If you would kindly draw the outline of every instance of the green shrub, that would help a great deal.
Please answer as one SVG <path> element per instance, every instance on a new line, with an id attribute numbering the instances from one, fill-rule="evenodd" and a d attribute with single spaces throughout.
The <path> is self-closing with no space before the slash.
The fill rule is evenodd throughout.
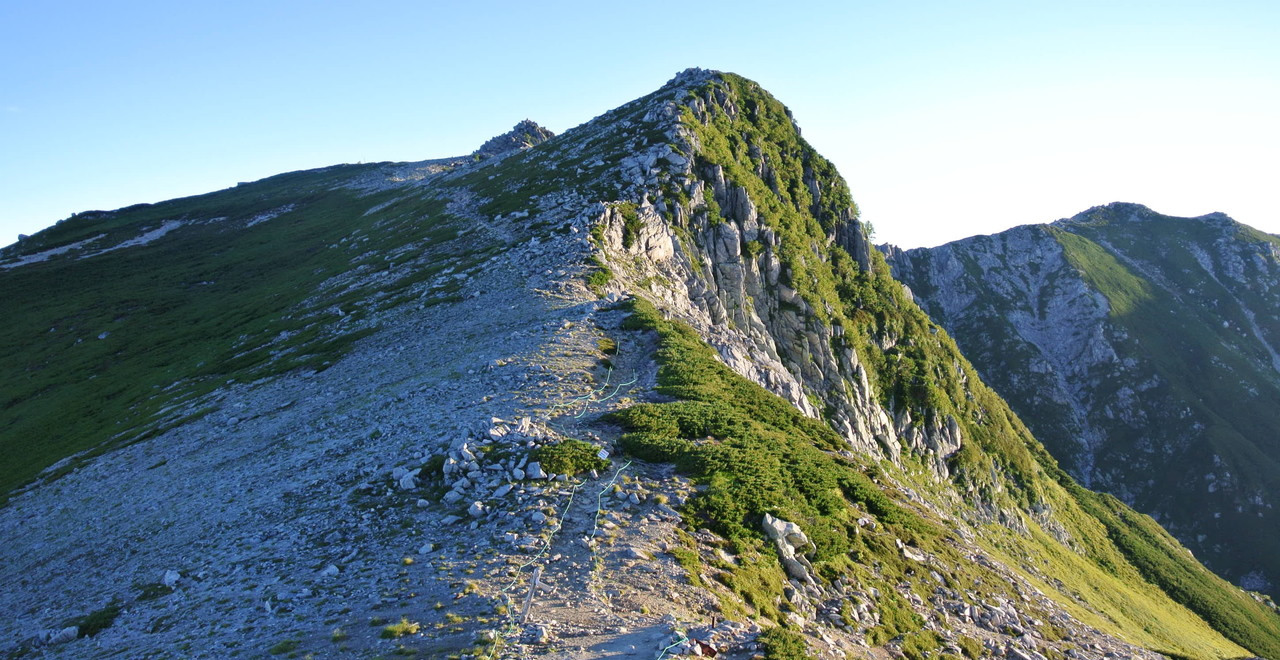
<path id="1" fill-rule="evenodd" d="M 763 539 L 760 523 L 765 512 L 799 523 L 815 543 L 817 560 L 832 558 L 849 551 L 855 523 L 849 501 L 861 502 L 884 523 L 900 526 L 928 538 L 939 531 L 889 500 L 852 461 L 828 452 L 844 446 L 838 435 L 822 423 L 804 416 L 788 402 L 739 376 L 717 359 L 715 353 L 688 326 L 662 320 L 650 303 L 636 299 L 623 328 L 656 330 L 659 335 L 658 392 L 683 400 L 667 403 L 638 405 L 610 415 L 628 431 L 620 440 L 624 450 L 645 460 L 675 463 L 678 468 L 707 486 L 687 508 L 701 523 L 732 540 Z"/>
<path id="2" fill-rule="evenodd" d="M 114 601 L 105 607 L 67 622 L 68 626 L 76 625 L 79 629 L 79 637 L 91 637 L 110 627 L 121 612 L 120 604 Z"/>
<path id="3" fill-rule="evenodd" d="M 272 646 L 268 649 L 268 653 L 274 655 L 289 653 L 298 649 L 301 644 L 300 640 L 292 639 L 286 639 Z"/>
<path id="4" fill-rule="evenodd" d="M 146 584 L 135 584 L 134 587 L 140 590 L 136 600 L 143 601 L 151 600 L 168 595 L 175 591 L 172 587 L 159 583 L 150 583 Z"/>
<path id="5" fill-rule="evenodd" d="M 617 208 L 623 218 L 623 234 L 622 238 L 624 248 L 631 248 L 634 244 L 639 234 L 642 224 L 639 218 L 636 204 L 632 202 L 620 203 Z"/>
<path id="6" fill-rule="evenodd" d="M 590 470 L 605 470 L 611 464 L 609 460 L 600 458 L 598 454 L 599 448 L 589 443 L 574 439 L 566 439 L 558 443 L 539 448 L 531 452 L 531 459 L 540 463 L 544 470 L 549 473 L 574 475 Z"/>
<path id="7" fill-rule="evenodd" d="M 604 289 L 612 280 L 614 276 L 612 270 L 598 257 L 593 256 L 591 260 L 594 265 L 594 269 L 590 270 L 586 277 L 587 286 L 598 295 L 603 295 Z"/>
<path id="8" fill-rule="evenodd" d="M 928 653 L 942 647 L 943 639 L 936 633 L 932 631 L 921 631 L 905 635 L 899 649 L 908 660 L 925 660 Z"/>
<path id="9" fill-rule="evenodd" d="M 764 647 L 764 657 L 768 660 L 813 660 L 813 656 L 809 652 L 803 636 L 791 630 L 779 626 L 767 630 L 761 633 L 758 639 Z"/>
<path id="10" fill-rule="evenodd" d="M 900 635 L 906 635 L 921 630 L 925 621 L 911 608 L 910 604 L 895 592 L 891 591 L 883 591 L 877 603 L 880 620 L 880 624 L 871 629 L 867 636 L 867 642 L 874 646 L 881 645 Z"/>

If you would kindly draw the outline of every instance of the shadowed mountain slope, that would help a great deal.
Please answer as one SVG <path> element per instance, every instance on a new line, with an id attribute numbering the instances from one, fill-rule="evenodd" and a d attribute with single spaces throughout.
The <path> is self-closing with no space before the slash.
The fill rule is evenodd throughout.
<path id="1" fill-rule="evenodd" d="M 891 264 L 935 320 L 950 330 L 969 356 L 1070 473 L 1089 486 L 1112 493 L 1160 521 L 1214 569 L 1249 588 L 1274 593 L 1280 569 L 1280 521 L 1274 513 L 1274 495 L 1280 487 L 1280 449 L 1274 432 L 1280 421 L 1280 240 L 1214 213 L 1193 219 L 1164 216 L 1138 205 L 1116 203 L 1047 225 L 1033 225 L 928 249 L 892 253 Z"/>

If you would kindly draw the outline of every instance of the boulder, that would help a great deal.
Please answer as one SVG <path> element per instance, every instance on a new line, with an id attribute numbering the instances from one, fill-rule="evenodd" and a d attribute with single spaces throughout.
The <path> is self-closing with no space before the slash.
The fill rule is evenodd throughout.
<path id="1" fill-rule="evenodd" d="M 797 524 L 766 514 L 763 521 L 764 531 L 775 543 L 782 563 L 788 574 L 803 583 L 811 585 L 817 584 L 811 574 L 812 566 L 801 550 L 812 546 L 811 542 Z"/>
<path id="2" fill-rule="evenodd" d="M 79 628 L 76 626 L 70 626 L 52 633 L 46 642 L 50 645 L 65 643 L 75 640 L 79 635 Z"/>

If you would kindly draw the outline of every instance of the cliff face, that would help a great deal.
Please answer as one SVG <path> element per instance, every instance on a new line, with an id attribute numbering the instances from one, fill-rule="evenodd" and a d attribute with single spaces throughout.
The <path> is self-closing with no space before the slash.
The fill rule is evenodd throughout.
<path id="1" fill-rule="evenodd" d="M 1156 524 L 1112 498 L 1084 490 L 1063 472 L 869 247 L 846 183 L 801 136 L 786 108 L 752 82 L 733 75 L 690 69 L 657 91 L 553 138 L 517 141 L 487 157 L 341 167 L 284 175 L 202 197 L 76 217 L 2 255 L 10 341 L 25 348 L 0 362 L 13 393 L 0 420 L 14 493 L 0 515 L 0 607 L 6 654 L 81 657 L 177 648 L 194 657 L 276 654 L 590 658 L 626 654 L 694 654 L 709 646 L 728 658 L 948 653 L 976 658 L 1216 656 L 1279 655 L 1280 620 L 1271 608 L 1210 574 Z"/>
<path id="2" fill-rule="evenodd" d="M 1280 569 L 1280 526 L 1273 511 L 1275 487 L 1280 481 L 1273 430 L 1280 421 L 1280 343 L 1280 241 L 1216 214 L 1194 218 L 1170 218 L 1133 204 L 1111 204 L 1050 225 L 1028 226 L 933 248 L 889 253 L 895 274 L 911 286 L 922 306 L 954 335 L 966 354 L 1071 474 L 1090 487 L 1109 492 L 1158 519 L 1213 569 L 1249 588 L 1273 592 Z"/>

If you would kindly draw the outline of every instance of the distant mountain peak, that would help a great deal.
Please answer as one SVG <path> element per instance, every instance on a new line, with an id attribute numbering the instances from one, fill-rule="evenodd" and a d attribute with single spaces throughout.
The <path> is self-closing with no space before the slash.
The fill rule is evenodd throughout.
<path id="1" fill-rule="evenodd" d="M 1095 206 L 1059 222 L 1065 224 L 1069 223 L 1094 222 L 1103 219 L 1109 222 L 1137 220 L 1145 220 L 1160 215 L 1147 206 L 1137 203 L 1116 201 L 1108 204 Z"/>
<path id="2" fill-rule="evenodd" d="M 511 131 L 492 138 L 484 143 L 474 154 L 484 157 L 496 156 L 538 145 L 555 136 L 553 132 L 542 127 L 532 120 L 525 119 L 515 125 Z"/>
<path id="3" fill-rule="evenodd" d="M 1169 219 L 1206 221 L 1220 224 L 1224 223 L 1235 224 L 1234 220 L 1226 214 L 1217 211 L 1195 217 L 1175 217 L 1158 212 L 1142 204 L 1116 201 L 1108 204 L 1095 206 L 1073 216 L 1051 224 L 1060 227 L 1087 224 L 1108 224 Z"/>

